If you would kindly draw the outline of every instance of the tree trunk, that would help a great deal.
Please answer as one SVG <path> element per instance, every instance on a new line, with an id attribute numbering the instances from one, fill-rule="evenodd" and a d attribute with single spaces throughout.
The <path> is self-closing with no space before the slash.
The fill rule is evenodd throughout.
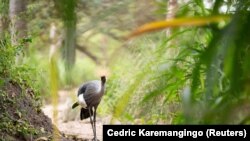
<path id="1" fill-rule="evenodd" d="M 169 0 L 167 4 L 166 11 L 167 11 L 166 14 L 166 20 L 172 19 L 176 17 L 175 16 L 178 6 L 178 4 L 177 0 Z M 168 47 L 166 51 L 167 58 L 170 59 L 174 58 L 178 52 L 178 48 L 170 48 L 171 45 L 175 44 L 174 40 L 170 40 L 167 44 Z M 171 28 L 167 28 L 166 31 L 166 38 L 170 38 L 171 34 L 172 34 L 172 30 Z M 163 97 L 160 99 L 162 99 L 161 104 L 164 105 L 165 101 Z M 161 108 L 160 114 L 165 113 L 163 112 L 164 108 Z M 163 105 L 162 107 L 164 107 Z"/>
<path id="2" fill-rule="evenodd" d="M 167 9 L 166 20 L 174 18 L 178 7 L 178 3 L 177 0 L 169 0 L 167 5 Z M 166 35 L 168 38 L 171 34 L 171 29 L 169 28 L 167 29 L 166 30 Z"/>
<path id="3" fill-rule="evenodd" d="M 71 80 L 72 80 L 71 71 L 73 67 L 75 62 L 76 46 L 76 12 L 75 12 L 77 0 L 54 0 L 56 11 L 57 9 L 57 15 L 59 16 L 63 23 L 64 32 L 64 36 L 62 48 L 62 56 L 64 61 L 66 74 L 65 75 L 66 83 L 69 84 L 70 84 Z"/>
<path id="4" fill-rule="evenodd" d="M 8 30 L 9 21 L 8 14 L 9 5 L 8 0 L 2 0 L 0 6 L 1 4 L 2 9 L 0 9 L 0 39 L 4 38 L 5 35 Z"/>
<path id="5" fill-rule="evenodd" d="M 63 55 L 62 53 L 63 58 L 65 61 L 65 68 L 67 72 L 70 71 L 73 66 L 75 62 L 76 42 L 76 15 L 75 11 L 76 5 L 77 0 L 54 0 L 56 10 L 58 15 L 61 19 L 63 23 L 64 27 L 64 31 L 63 50 Z"/>
<path id="6" fill-rule="evenodd" d="M 75 54 L 76 50 L 75 52 L 76 40 L 76 21 L 74 20 L 70 21 L 64 21 L 65 34 L 63 50 L 63 55 L 65 60 L 66 70 L 69 71 L 73 66 L 75 62 Z"/>
<path id="7" fill-rule="evenodd" d="M 11 40 L 14 45 L 16 45 L 18 41 L 18 39 L 23 38 L 26 36 L 27 29 L 26 22 L 24 15 L 26 10 L 27 0 L 9 0 L 9 15 L 11 23 L 10 30 L 11 36 Z"/>

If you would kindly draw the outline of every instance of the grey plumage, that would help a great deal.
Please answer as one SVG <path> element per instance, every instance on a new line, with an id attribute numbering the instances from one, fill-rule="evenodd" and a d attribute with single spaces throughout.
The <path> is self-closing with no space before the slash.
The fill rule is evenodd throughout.
<path id="1" fill-rule="evenodd" d="M 83 86 L 78 92 L 78 97 L 81 93 L 82 95 L 83 93 L 84 99 L 85 100 L 88 107 L 93 107 L 98 106 L 100 102 L 104 92 L 104 86 L 102 86 L 101 81 L 95 80 L 93 81 L 91 81 L 83 85 Z"/>
<path id="2" fill-rule="evenodd" d="M 93 129 L 94 136 L 94 140 L 96 140 L 96 128 L 95 124 L 96 120 L 96 111 L 98 106 L 101 101 L 103 95 L 105 91 L 106 76 L 102 76 L 101 78 L 101 82 L 100 80 L 95 80 L 84 83 L 79 89 L 77 94 L 78 98 L 78 102 L 76 102 L 72 105 L 72 109 L 80 105 L 81 106 L 80 117 L 81 120 L 90 117 L 91 124 Z M 92 118 L 93 115 L 93 120 Z"/>

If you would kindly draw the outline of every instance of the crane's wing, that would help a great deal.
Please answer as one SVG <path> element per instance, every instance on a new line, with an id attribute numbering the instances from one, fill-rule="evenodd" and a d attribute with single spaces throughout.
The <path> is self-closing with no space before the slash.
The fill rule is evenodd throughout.
<path id="1" fill-rule="evenodd" d="M 86 90 L 88 86 L 87 84 L 83 84 L 79 89 L 78 92 L 78 96 L 81 94 L 85 93 Z"/>
<path id="2" fill-rule="evenodd" d="M 84 100 L 85 100 L 87 105 L 91 107 L 93 106 L 95 107 L 96 105 L 97 107 L 100 101 L 101 97 L 101 95 L 99 94 L 101 91 L 101 82 L 99 81 L 92 81 L 90 84 L 89 82 L 85 92 L 83 96 L 84 96 Z"/>
<path id="3" fill-rule="evenodd" d="M 93 80 L 95 81 L 92 81 L 86 84 L 85 93 L 84 91 L 85 95 L 92 94 L 98 94 L 101 90 L 101 81 L 97 80 Z"/>
<path id="4" fill-rule="evenodd" d="M 84 84 L 79 88 L 78 93 L 78 102 L 77 102 L 72 105 L 72 109 L 73 109 L 79 105 L 82 105 L 83 108 L 85 108 L 89 106 L 95 106 L 95 103 L 99 103 L 100 99 L 98 96 L 98 92 L 99 94 L 101 90 L 101 81 L 97 80 L 92 80 L 94 81 L 90 81 Z"/>

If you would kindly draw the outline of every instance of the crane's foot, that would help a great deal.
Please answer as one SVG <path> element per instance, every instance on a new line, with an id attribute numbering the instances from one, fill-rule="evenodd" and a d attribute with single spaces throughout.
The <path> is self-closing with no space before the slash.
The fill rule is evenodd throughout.
<path id="1" fill-rule="evenodd" d="M 93 138 L 92 141 L 101 141 L 96 138 Z"/>

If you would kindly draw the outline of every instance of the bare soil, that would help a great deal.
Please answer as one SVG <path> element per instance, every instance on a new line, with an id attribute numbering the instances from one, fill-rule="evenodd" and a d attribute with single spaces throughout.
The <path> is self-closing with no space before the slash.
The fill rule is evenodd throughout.
<path id="1" fill-rule="evenodd" d="M 7 81 L 5 84 L 0 87 L 0 122 L 1 120 L 0 127 L 0 140 L 15 141 L 33 141 L 51 140 L 53 133 L 53 124 L 50 118 L 43 113 L 39 106 L 39 102 L 34 100 L 35 98 L 34 93 L 31 89 L 27 88 L 22 88 L 15 82 L 11 81 Z M 57 135 L 58 139 L 62 141 L 69 141 L 72 139 L 66 139 L 60 131 Z"/>

